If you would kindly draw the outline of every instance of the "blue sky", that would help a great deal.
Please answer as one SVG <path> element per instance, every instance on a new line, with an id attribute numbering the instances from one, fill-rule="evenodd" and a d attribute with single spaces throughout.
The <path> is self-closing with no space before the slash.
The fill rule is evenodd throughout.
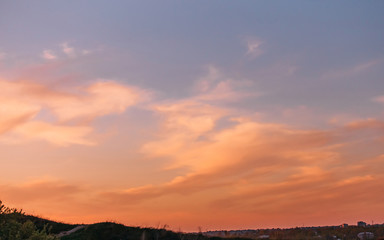
<path id="1" fill-rule="evenodd" d="M 360 103 L 371 95 L 380 94 L 383 84 L 378 69 L 370 71 L 368 80 L 365 76 L 339 76 L 337 81 L 321 79 L 321 75 L 331 71 L 347 71 L 355 66 L 380 59 L 383 53 L 382 9 L 383 5 L 379 0 L 366 3 L 357 1 L 339 2 L 308 2 L 304 1 L 274 2 L 260 1 L 220 2 L 216 1 L 204 2 L 181 2 L 167 1 L 163 2 L 117 1 L 111 3 L 103 1 L 50 2 L 46 1 L 30 2 L 8 1 L 2 3 L 0 24 L 2 30 L 1 51 L 22 59 L 17 61 L 34 61 L 41 49 L 56 48 L 65 41 L 76 47 L 95 49 L 103 49 L 88 66 L 81 66 L 89 77 L 116 78 L 148 88 L 159 89 L 167 94 L 177 97 L 192 85 L 194 79 L 203 74 L 205 65 L 215 65 L 231 76 L 249 79 L 257 84 L 261 91 L 272 91 L 275 95 L 264 102 L 282 104 L 308 104 L 319 105 L 319 98 L 328 107 L 332 107 L 341 94 L 347 102 Z M 266 76 L 257 74 L 262 70 L 278 64 L 298 67 L 294 79 L 278 76 Z M 247 39 L 258 39 L 262 42 L 263 58 L 246 58 Z M 347 106 L 336 103 L 339 109 Z M 330 101 L 323 100 L 325 94 Z"/>

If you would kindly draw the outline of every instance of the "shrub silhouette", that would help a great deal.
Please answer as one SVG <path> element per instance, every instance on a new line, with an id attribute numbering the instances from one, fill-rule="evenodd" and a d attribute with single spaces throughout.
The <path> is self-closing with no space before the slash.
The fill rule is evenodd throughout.
<path id="1" fill-rule="evenodd" d="M 36 229 L 35 224 L 30 220 L 26 220 L 25 215 L 22 211 L 12 208 L 7 207 L 3 205 L 2 201 L 0 201 L 0 240 L 56 240 L 57 238 L 51 235 L 47 234 L 47 227 L 45 226 L 40 230 Z"/>

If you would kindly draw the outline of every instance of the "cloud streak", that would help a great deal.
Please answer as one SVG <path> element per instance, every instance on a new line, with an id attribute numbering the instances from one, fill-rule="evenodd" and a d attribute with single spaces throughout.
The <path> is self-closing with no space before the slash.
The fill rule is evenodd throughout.
<path id="1" fill-rule="evenodd" d="M 52 60 L 57 59 L 57 57 L 52 50 L 44 50 L 42 54 L 42 57 L 47 60 Z"/>
<path id="2" fill-rule="evenodd" d="M 96 118 L 112 114 L 121 114 L 129 107 L 134 105 L 143 100 L 146 96 L 146 92 L 134 87 L 125 86 L 113 81 L 97 81 L 85 87 L 76 87 L 72 89 L 60 90 L 40 83 L 25 81 L 11 81 L 1 80 L 0 83 L 1 88 L 0 93 L 2 104 L 0 108 L 1 120 L 0 134 L 10 132 L 19 136 L 15 138 L 39 139 L 63 146 L 74 144 L 93 145 L 95 141 L 87 140 L 86 136 L 92 132 L 92 128 L 89 124 Z M 41 116 L 42 110 L 54 116 L 54 119 L 45 119 Z"/>
<path id="3" fill-rule="evenodd" d="M 76 57 L 75 49 L 74 48 L 69 46 L 69 44 L 65 42 L 66 43 L 64 43 L 60 45 L 62 52 L 68 56 L 69 57 Z"/>
<path id="4" fill-rule="evenodd" d="M 375 101 L 373 102 L 384 103 L 384 96 L 379 96 L 377 97 L 376 97 L 371 100 Z"/>
<path id="5" fill-rule="evenodd" d="M 261 47 L 263 43 L 264 42 L 259 39 L 255 38 L 249 38 L 246 40 L 247 50 L 246 55 L 251 56 L 249 57 L 255 58 L 261 55 L 263 52 L 261 48 Z"/>

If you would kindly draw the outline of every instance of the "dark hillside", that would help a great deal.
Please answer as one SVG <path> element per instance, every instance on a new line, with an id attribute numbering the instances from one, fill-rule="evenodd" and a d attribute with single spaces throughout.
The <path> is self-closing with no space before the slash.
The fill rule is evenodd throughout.
<path id="1" fill-rule="evenodd" d="M 37 229 L 41 230 L 45 227 L 48 229 L 51 234 L 57 234 L 61 232 L 70 230 L 77 226 L 78 225 L 62 223 L 49 220 L 34 216 L 21 213 L 12 213 L 14 219 L 19 222 L 22 223 L 29 221 L 33 222 Z"/>
<path id="2" fill-rule="evenodd" d="M 61 223 L 41 218 L 35 216 L 27 215 L 20 210 L 5 207 L 0 200 L 0 240 L 56 240 L 60 239 L 65 240 L 219 240 L 223 238 L 215 237 L 208 237 L 201 234 L 185 233 L 178 233 L 164 229 L 129 227 L 120 224 L 109 222 L 98 223 L 89 225 L 78 225 Z M 246 238 L 232 238 L 235 240 L 246 240 Z"/>
<path id="3" fill-rule="evenodd" d="M 213 237 L 207 237 L 200 234 L 192 234 L 178 233 L 170 231 L 163 229 L 143 228 L 133 227 L 129 227 L 119 224 L 108 222 L 98 223 L 86 226 L 86 227 L 75 232 L 67 236 L 60 238 L 63 240 L 126 240 L 220 240 L 223 238 Z M 230 238 L 236 240 L 247 240 L 244 238 Z"/>

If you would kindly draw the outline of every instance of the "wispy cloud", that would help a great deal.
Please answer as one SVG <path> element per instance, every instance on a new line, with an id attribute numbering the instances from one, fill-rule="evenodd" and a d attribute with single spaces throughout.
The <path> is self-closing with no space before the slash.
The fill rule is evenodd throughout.
<path id="1" fill-rule="evenodd" d="M 289 216 L 292 221 L 301 221 L 297 213 L 315 215 L 323 221 L 332 220 L 324 213 L 326 209 L 338 209 L 343 215 L 351 210 L 345 206 L 345 197 L 350 200 L 348 204 L 360 206 L 356 213 L 361 215 L 369 204 L 379 207 L 383 198 L 375 189 L 383 188 L 381 181 L 384 177 L 380 171 L 372 171 L 372 169 L 381 169 L 383 165 L 381 151 L 366 153 L 357 151 L 353 159 L 347 157 L 351 149 L 355 149 L 355 138 L 362 140 L 367 144 L 377 146 L 381 143 L 371 138 L 359 138 L 367 128 L 376 127 L 362 125 L 360 129 L 344 128 L 329 131 L 301 130 L 282 125 L 247 120 L 238 122 L 233 126 L 207 133 L 204 139 L 193 137 L 180 137 L 181 131 L 167 131 L 157 143 L 146 145 L 144 149 L 152 158 L 169 158 L 181 168 L 187 167 L 188 172 L 162 184 L 141 186 L 102 193 L 99 197 L 121 204 L 149 204 L 160 201 L 168 196 L 175 202 L 199 197 L 199 206 L 206 210 L 230 213 L 250 213 L 250 216 L 274 216 L 269 221 L 260 224 L 274 225 L 278 221 L 284 222 L 284 216 Z M 351 131 L 359 135 L 349 139 Z M 361 188 L 373 190 L 361 193 Z M 285 213 L 281 217 L 276 213 Z M 206 193 L 215 192 L 214 196 Z M 371 154 L 377 154 L 372 159 Z M 364 199 L 364 194 L 370 195 Z M 378 139 L 380 134 L 375 134 Z"/>
<path id="2" fill-rule="evenodd" d="M 146 92 L 137 88 L 122 85 L 112 81 L 98 81 L 82 89 L 84 93 L 75 95 L 59 96 L 46 104 L 61 121 L 67 121 L 75 119 L 91 120 L 96 117 L 116 113 L 120 113 L 124 112 L 126 108 L 133 105 L 142 100 L 146 97 Z"/>
<path id="3" fill-rule="evenodd" d="M 74 57 L 76 56 L 75 49 L 73 47 L 69 46 L 70 45 L 66 42 L 64 43 L 63 43 L 60 45 L 62 52 L 68 56 L 69 57 Z"/>
<path id="4" fill-rule="evenodd" d="M 213 84 L 219 80 L 222 76 L 222 75 L 219 70 L 215 66 L 211 65 L 210 64 L 207 68 L 207 74 L 197 80 L 196 87 L 197 91 L 203 93 L 209 91 L 212 87 Z"/>
<path id="5" fill-rule="evenodd" d="M 379 97 L 374 97 L 372 100 L 372 101 L 380 103 L 384 103 L 384 96 L 377 96 Z"/>
<path id="6" fill-rule="evenodd" d="M 42 54 L 42 56 L 44 59 L 51 60 L 57 59 L 57 57 L 52 50 L 44 50 Z"/>
<path id="7" fill-rule="evenodd" d="M 212 65 L 208 66 L 208 71 L 206 75 L 197 80 L 195 87 L 196 91 L 195 96 L 190 99 L 195 101 L 210 102 L 233 102 L 241 100 L 245 98 L 261 96 L 260 92 L 253 91 L 253 88 L 251 92 L 250 88 L 253 87 L 253 83 L 249 81 L 245 80 L 235 80 L 231 78 L 227 77 L 217 68 Z"/>
<path id="8" fill-rule="evenodd" d="M 164 139 L 157 141 L 151 141 L 143 146 L 143 152 L 152 156 L 161 155 L 174 159 L 177 158 L 174 153 L 188 152 L 188 148 L 196 145 L 201 146 L 204 150 L 204 139 L 209 137 L 210 133 L 215 131 L 215 129 L 218 125 L 218 121 L 226 122 L 226 124 L 233 125 L 233 123 L 230 119 L 236 115 L 236 110 L 222 106 L 224 102 L 239 101 L 245 98 L 258 96 L 254 91 L 249 91 L 249 83 L 245 81 L 236 81 L 226 77 L 215 67 L 209 66 L 207 75 L 197 80 L 196 85 L 196 91 L 194 95 L 188 98 L 176 100 L 169 100 L 157 103 L 151 104 L 150 109 L 159 115 L 163 121 L 161 125 L 162 126 L 161 135 L 164 134 Z M 203 166 L 195 161 L 186 157 L 181 161 L 175 161 L 167 168 L 173 168 L 183 166 L 194 167 Z M 204 165 L 209 166 L 208 162 Z"/>
<path id="9" fill-rule="evenodd" d="M 46 85 L 40 83 L 23 81 L 21 82 L 0 80 L 0 84 L 1 88 L 0 93 L 2 104 L 0 107 L 1 120 L 0 133 L 12 132 L 23 138 L 44 140 L 59 145 L 65 146 L 71 144 L 93 145 L 93 141 L 87 140 L 86 135 L 92 132 L 92 127 L 88 125 L 96 118 L 107 115 L 123 113 L 128 107 L 136 104 L 145 98 L 146 92 L 134 87 L 125 86 L 113 81 L 97 81 L 87 86 L 83 87 L 76 86 L 75 88 L 63 90 L 53 89 Z M 57 118 L 53 120 L 39 119 L 38 114 L 43 110 L 50 112 L 50 113 Z"/>
<path id="10" fill-rule="evenodd" d="M 52 143 L 59 146 L 68 146 L 73 144 L 86 145 L 95 145 L 94 141 L 87 138 L 88 135 L 93 131 L 92 127 L 88 126 L 68 126 L 64 125 L 52 124 L 44 122 L 36 121 L 31 121 L 33 122 L 28 122 L 18 127 L 14 132 L 20 135 L 25 139 L 42 140 Z"/>
<path id="11" fill-rule="evenodd" d="M 354 130 L 361 129 L 378 129 L 383 128 L 384 130 L 384 121 L 381 121 L 377 119 L 371 118 L 367 118 L 369 119 L 357 120 L 353 121 L 345 124 L 345 127 L 349 129 L 356 129 Z"/>
<path id="12" fill-rule="evenodd" d="M 93 52 L 90 50 L 85 50 L 85 49 L 81 51 L 82 55 L 87 55 Z"/>
<path id="13" fill-rule="evenodd" d="M 36 201 L 41 201 L 45 199 L 55 200 L 62 199 L 68 199 L 69 196 L 79 193 L 81 189 L 79 186 L 69 184 L 55 180 L 36 180 L 33 181 L 15 185 L 1 185 L 1 194 L 8 199 L 16 203 L 25 203 L 29 201 L 33 202 Z"/>
<path id="14" fill-rule="evenodd" d="M 324 74 L 323 74 L 322 78 L 325 79 L 344 78 L 348 77 L 346 78 L 352 77 L 367 71 L 377 65 L 381 63 L 381 60 L 380 60 L 374 59 L 376 60 L 372 60 L 364 62 L 342 69 L 338 69 L 329 71 Z"/>
<path id="15" fill-rule="evenodd" d="M 41 57 L 47 60 L 52 60 L 59 59 L 64 57 L 69 58 L 75 58 L 88 55 L 94 52 L 94 50 L 90 49 L 83 49 L 79 48 L 75 49 L 75 47 L 71 46 L 68 42 L 64 42 L 64 43 L 58 45 L 58 48 L 53 49 L 55 50 L 50 49 L 46 49 L 42 51 Z M 1 52 L 0 51 L 0 61 L 2 58 Z"/>
<path id="16" fill-rule="evenodd" d="M 253 58 L 260 56 L 263 52 L 261 48 L 264 42 L 261 40 L 257 38 L 248 38 L 247 40 L 246 38 L 246 42 L 247 50 L 246 55 L 247 55 Z"/>

